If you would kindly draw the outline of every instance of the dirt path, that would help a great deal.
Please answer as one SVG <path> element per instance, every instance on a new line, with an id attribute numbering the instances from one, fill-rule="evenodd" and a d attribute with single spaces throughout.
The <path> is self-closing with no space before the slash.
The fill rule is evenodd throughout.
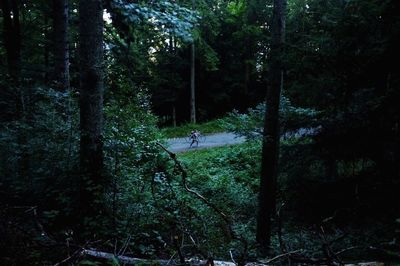
<path id="1" fill-rule="evenodd" d="M 167 145 L 172 152 L 181 152 L 205 148 L 216 147 L 235 144 L 243 143 L 245 140 L 245 138 L 232 133 L 224 132 L 210 135 L 206 135 L 206 138 L 204 142 L 200 142 L 198 146 L 190 148 L 190 143 L 184 138 L 175 138 L 167 140 Z"/>

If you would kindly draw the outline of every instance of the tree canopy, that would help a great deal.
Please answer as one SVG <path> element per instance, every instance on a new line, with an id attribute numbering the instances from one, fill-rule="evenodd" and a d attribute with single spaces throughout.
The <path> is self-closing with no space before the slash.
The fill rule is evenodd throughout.
<path id="1" fill-rule="evenodd" d="M 0 235 L 1 265 L 119 265 L 124 263 L 214 265 L 222 261 L 243 265 L 252 262 L 268 265 L 337 265 L 365 261 L 399 262 L 400 122 L 400 71 L 396 64 L 400 56 L 400 2 L 396 0 L 65 0 L 42 1 L 0 0 Z M 229 137 L 236 138 L 233 145 L 218 147 L 217 142 Z M 178 143 L 185 148 L 172 152 L 172 143 Z"/>

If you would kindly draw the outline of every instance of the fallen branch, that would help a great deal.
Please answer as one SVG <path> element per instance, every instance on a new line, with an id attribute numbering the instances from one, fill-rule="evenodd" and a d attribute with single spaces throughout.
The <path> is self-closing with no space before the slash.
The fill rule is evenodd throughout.
<path id="1" fill-rule="evenodd" d="M 332 249 L 330 245 L 330 243 L 327 239 L 325 233 L 325 231 L 322 225 L 320 227 L 320 235 L 319 233 L 320 238 L 322 241 L 322 250 L 326 258 L 330 265 L 343 265 L 343 263 L 337 255 Z"/>
<path id="2" fill-rule="evenodd" d="M 74 252 L 74 253 L 63 260 L 53 265 L 56 266 L 62 265 L 64 264 L 70 260 L 76 257 L 78 257 L 83 254 L 83 250 L 81 249 L 79 249 Z"/>
<path id="3" fill-rule="evenodd" d="M 236 265 L 237 265 L 236 261 L 235 261 L 231 250 L 229 251 L 232 262 Z"/>
<path id="4" fill-rule="evenodd" d="M 113 255 L 115 254 L 100 251 L 82 248 L 76 251 L 72 255 L 61 262 L 57 263 L 55 266 L 66 262 L 73 258 L 81 255 L 85 255 L 93 257 L 100 259 L 113 260 L 117 259 L 121 263 L 131 265 L 139 263 L 141 264 L 152 265 L 156 264 L 161 266 L 176 265 L 183 265 L 178 262 L 172 263 L 173 255 L 169 260 L 165 260 L 159 259 L 155 260 L 143 259 L 119 255 Z M 304 258 L 293 256 L 303 251 L 304 250 L 295 250 L 282 254 L 278 255 L 272 258 L 265 261 L 251 262 L 244 264 L 244 266 L 267 266 L 271 263 L 279 259 L 286 257 L 291 257 L 294 261 L 302 263 L 306 263 L 308 265 L 313 265 L 330 264 L 329 260 L 325 259 L 309 258 Z M 185 260 L 185 264 L 192 266 L 201 266 L 208 265 L 209 259 L 204 260 L 196 259 L 192 258 L 192 259 Z M 335 262 L 329 265 L 345 265 L 351 266 L 355 265 L 370 266 L 383 266 L 384 264 L 380 262 L 368 262 L 352 264 L 340 264 Z M 234 262 L 215 260 L 212 261 L 214 266 L 238 266 Z M 377 249 L 372 247 L 368 247 L 371 249 Z"/>
<path id="5" fill-rule="evenodd" d="M 294 254 L 298 253 L 302 251 L 301 249 L 293 251 L 292 251 L 281 254 L 274 257 L 270 259 L 265 261 L 265 262 L 262 263 L 267 264 L 268 264 L 283 257 L 289 257 L 293 254 Z"/>
<path id="6" fill-rule="evenodd" d="M 217 213 L 225 223 L 228 228 L 230 237 L 234 239 L 236 239 L 242 242 L 244 246 L 244 250 L 243 255 L 240 261 L 244 261 L 247 250 L 248 245 L 247 241 L 243 237 L 236 235 L 232 227 L 232 223 L 227 215 L 215 205 L 209 201 L 203 196 L 194 190 L 191 189 L 187 184 L 187 172 L 179 160 L 177 159 L 176 154 L 170 151 L 161 144 L 157 142 L 156 144 L 164 150 L 174 162 L 175 163 L 175 167 L 180 171 L 182 178 L 183 185 L 186 191 L 194 195 Z"/>
<path id="7" fill-rule="evenodd" d="M 148 260 L 136 258 L 120 255 L 113 255 L 115 254 L 105 252 L 87 249 L 85 249 L 81 252 L 86 255 L 97 258 L 111 260 L 117 259 L 119 262 L 128 264 L 132 264 L 148 262 L 149 263 L 154 262 L 152 263 L 156 262 L 161 265 L 168 265 L 168 260 Z"/>
<path id="8" fill-rule="evenodd" d="M 82 254 L 101 259 L 112 260 L 117 259 L 119 262 L 127 264 L 137 264 L 137 263 L 153 265 L 156 264 L 163 266 L 171 265 L 171 259 L 167 260 L 149 260 L 119 255 L 115 255 L 111 253 L 87 249 L 82 249 Z M 202 266 L 207 264 L 208 260 L 188 259 L 190 260 L 185 260 L 185 264 L 193 266 Z M 213 261 L 214 266 L 236 266 L 234 263 L 225 261 Z"/>
<path id="9" fill-rule="evenodd" d="M 349 251 L 356 249 L 362 249 L 366 247 L 363 246 L 352 246 L 341 250 L 337 252 L 336 253 L 337 257 L 338 256 Z"/>
<path id="10" fill-rule="evenodd" d="M 187 173 L 183 166 L 182 165 L 178 159 L 177 161 L 176 155 L 177 154 L 173 153 L 167 149 L 162 145 L 162 144 L 158 143 L 156 144 L 161 147 L 163 150 L 167 152 L 170 157 L 175 163 L 182 175 L 182 179 L 184 187 L 186 191 L 193 194 L 198 198 L 201 200 L 208 206 L 218 213 L 224 221 L 230 224 L 230 222 L 226 214 L 221 211 L 220 209 L 210 202 L 203 196 L 197 192 L 189 188 L 187 184 Z"/>

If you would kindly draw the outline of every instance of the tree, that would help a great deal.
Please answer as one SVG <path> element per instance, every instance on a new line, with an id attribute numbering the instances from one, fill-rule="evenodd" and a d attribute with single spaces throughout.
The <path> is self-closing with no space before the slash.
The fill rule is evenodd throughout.
<path id="1" fill-rule="evenodd" d="M 6 52 L 7 58 L 7 63 L 8 71 L 9 75 L 13 81 L 17 81 L 19 77 L 20 71 L 21 57 L 20 53 L 21 47 L 20 26 L 19 13 L 18 1 L 16 0 L 14 1 L 4 0 L 0 2 L 3 15 L 4 44 Z"/>
<path id="2" fill-rule="evenodd" d="M 80 211 L 83 217 L 93 218 L 101 212 L 101 208 L 99 208 L 99 199 L 102 193 L 103 183 L 103 142 L 102 138 L 103 118 L 103 13 L 102 0 L 82 0 L 79 2 L 80 36 L 80 129 L 80 164 L 82 177 L 80 187 Z"/>
<path id="3" fill-rule="evenodd" d="M 270 55 L 269 85 L 267 90 L 265 120 L 263 135 L 262 154 L 262 161 L 260 181 L 259 204 L 257 223 L 256 239 L 262 253 L 268 251 L 270 245 L 271 231 L 271 219 L 275 212 L 276 206 L 276 182 L 278 169 L 279 147 L 279 141 L 280 137 L 279 128 L 279 108 L 280 98 L 283 82 L 283 57 L 285 25 L 285 18 L 286 0 L 274 0 L 273 14 L 272 19 L 272 39 Z"/>
<path id="4" fill-rule="evenodd" d="M 191 45 L 190 70 L 191 68 L 190 75 L 190 119 L 191 123 L 196 123 L 196 113 L 195 94 L 195 48 L 194 39 Z"/>
<path id="5" fill-rule="evenodd" d="M 64 91 L 68 89 L 69 85 L 69 59 L 68 36 L 68 0 L 53 0 L 53 21 L 54 55 L 54 71 L 53 78 L 56 84 L 56 87 Z"/>
<path id="6" fill-rule="evenodd" d="M 191 53 L 190 62 L 191 60 L 190 67 L 191 71 L 190 72 L 190 89 L 191 87 L 190 94 L 190 119 L 191 123 L 196 123 L 196 112 L 195 93 L 195 47 L 194 38 L 191 44 Z M 192 7 L 194 10 L 194 0 L 192 0 Z"/>

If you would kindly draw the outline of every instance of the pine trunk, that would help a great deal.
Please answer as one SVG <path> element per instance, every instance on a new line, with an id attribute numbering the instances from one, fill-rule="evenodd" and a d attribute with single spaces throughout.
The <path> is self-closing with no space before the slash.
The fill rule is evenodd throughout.
<path id="1" fill-rule="evenodd" d="M 191 86 L 190 95 L 190 109 L 191 113 L 190 118 L 191 123 L 196 123 L 196 117 L 195 90 L 195 46 L 194 41 L 191 46 L 191 69 L 190 82 Z"/>
<path id="2" fill-rule="evenodd" d="M 192 123 L 196 123 L 196 111 L 195 92 L 195 48 L 194 39 L 191 45 L 191 63 L 190 82 L 190 87 L 191 85 L 190 94 L 190 122 Z M 192 0 L 192 8 L 194 11 L 195 2 L 196 1 Z"/>
<path id="3" fill-rule="evenodd" d="M 68 0 L 53 0 L 53 21 L 54 55 L 54 70 L 53 77 L 56 87 L 60 90 L 64 91 L 68 90 L 69 86 L 69 58 L 68 35 Z"/>
<path id="4" fill-rule="evenodd" d="M 79 202 L 80 202 L 79 211 L 82 219 L 86 218 L 95 219 L 101 212 L 100 204 L 104 186 L 103 167 L 103 143 L 102 138 L 103 116 L 103 13 L 102 0 L 81 0 L 79 4 L 80 24 L 80 126 L 80 158 L 81 176 L 80 193 Z"/>
<path id="5" fill-rule="evenodd" d="M 20 73 L 20 63 L 21 59 L 20 55 L 21 45 L 20 26 L 18 0 L 2 0 L 1 5 L 3 16 L 4 45 L 6 53 L 7 59 L 8 74 L 15 83 L 18 84 L 19 77 Z"/>
<path id="6" fill-rule="evenodd" d="M 267 90 L 266 103 L 267 107 L 265 117 L 262 152 L 262 165 L 260 181 L 259 206 L 257 222 L 257 226 L 256 239 L 260 249 L 261 253 L 265 253 L 270 249 L 271 227 L 271 218 L 275 215 L 276 205 L 276 183 L 278 172 L 279 144 L 280 135 L 279 128 L 279 108 L 280 98 L 283 82 L 283 56 L 285 25 L 285 14 L 286 0 L 274 0 L 273 16 L 272 21 L 272 40 L 270 56 L 269 85 Z"/>

